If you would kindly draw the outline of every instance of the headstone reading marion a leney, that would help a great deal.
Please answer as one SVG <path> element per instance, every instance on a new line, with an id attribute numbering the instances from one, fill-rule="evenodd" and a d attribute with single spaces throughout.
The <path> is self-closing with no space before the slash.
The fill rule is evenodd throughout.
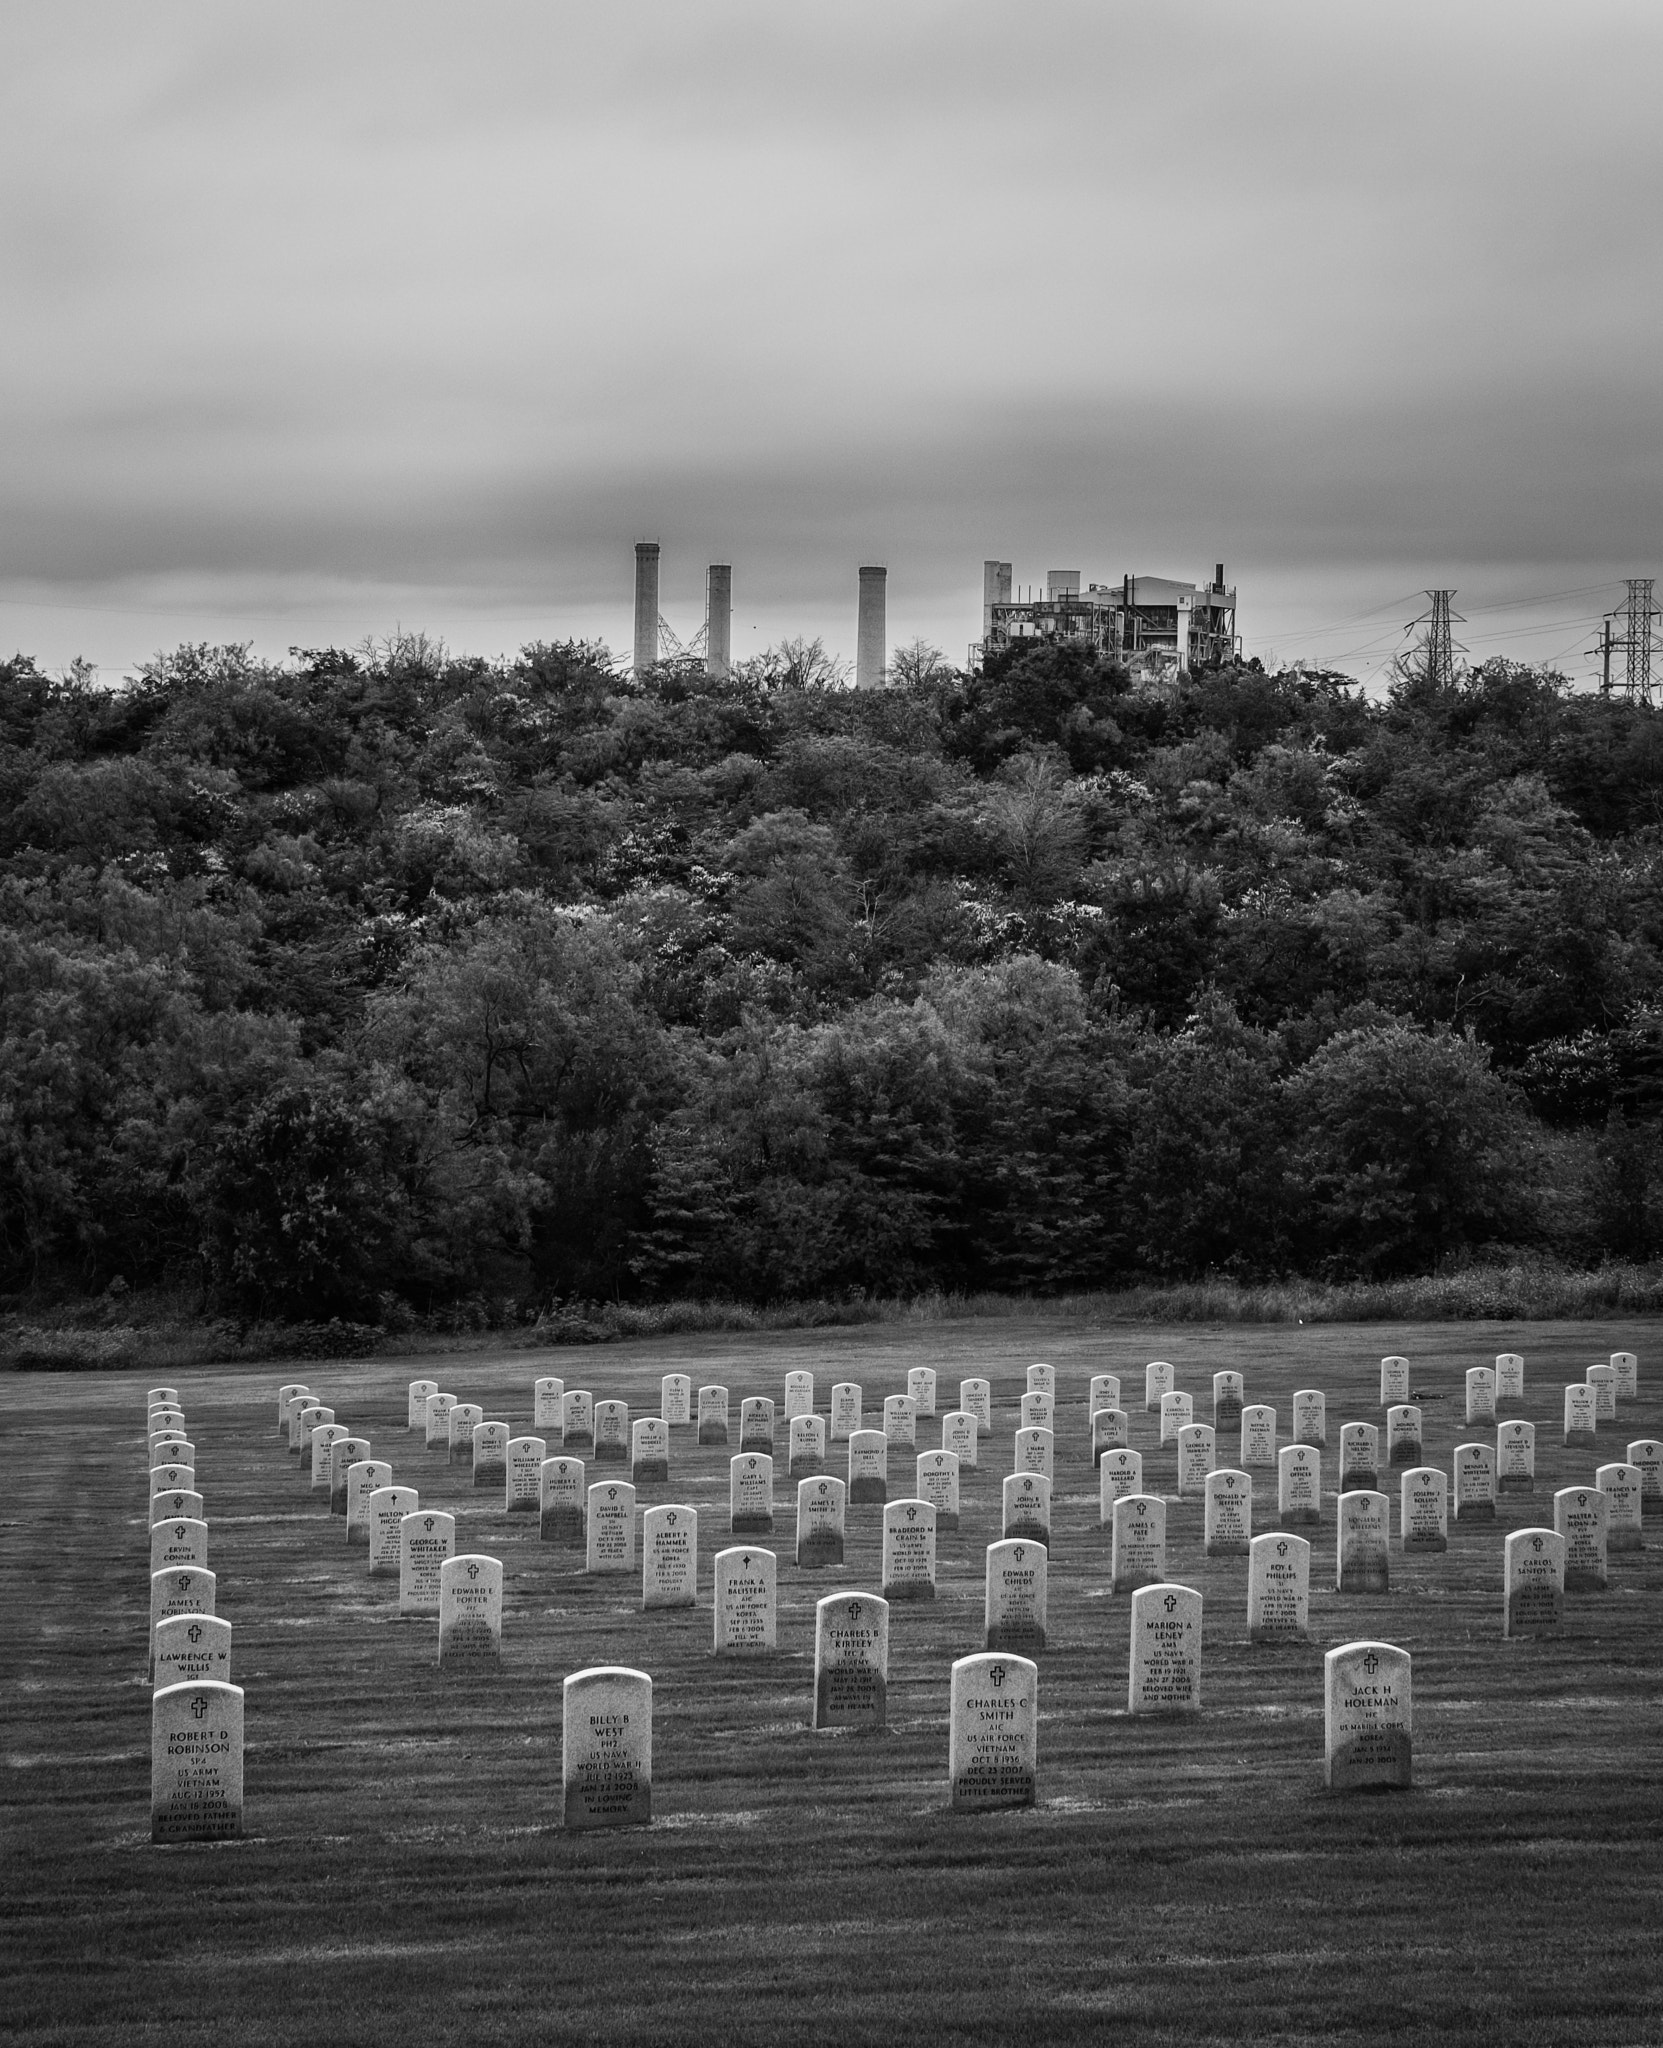
<path id="1" fill-rule="evenodd" d="M 241 1687 L 212 1680 L 188 1680 L 156 1691 L 152 1702 L 151 1839 L 153 1843 L 223 1840 L 239 1837 L 243 1829 L 243 1767 L 244 1695 Z"/>
<path id="2" fill-rule="evenodd" d="M 1325 1735 L 1325 1783 L 1335 1792 L 1372 1787 L 1399 1788 L 1410 1786 L 1412 1774 L 1411 1660 L 1408 1652 L 1384 1642 L 1355 1641 L 1327 1651 L 1324 1660 Z"/>
<path id="3" fill-rule="evenodd" d="M 886 1600 L 866 1593 L 839 1593 L 818 1600 L 816 1614 L 813 1726 L 817 1731 L 835 1726 L 879 1730 L 886 1726 L 889 1608 Z"/>
<path id="4" fill-rule="evenodd" d="M 951 1667 L 950 1694 L 949 1776 L 951 1803 L 955 1811 L 984 1811 L 1032 1806 L 1036 1800 L 1038 1666 L 1027 1658 L 1003 1653 L 984 1653 L 957 1659 Z"/>
<path id="5" fill-rule="evenodd" d="M 1199 1712 L 1202 1629 L 1202 1594 L 1182 1585 L 1162 1582 L 1139 1588 L 1132 1597 L 1128 1710 L 1132 1715 L 1185 1714 Z"/>
<path id="6" fill-rule="evenodd" d="M 714 1561 L 714 1649 L 717 1654 L 754 1655 L 771 1653 L 777 1648 L 777 1559 L 771 1550 L 739 1546 L 719 1551 Z"/>
<path id="7" fill-rule="evenodd" d="M 652 1741 L 652 1680 L 646 1674 L 626 1667 L 605 1666 L 586 1669 L 564 1678 L 562 1690 L 562 1768 L 565 1827 L 571 1831 L 651 1822 Z"/>

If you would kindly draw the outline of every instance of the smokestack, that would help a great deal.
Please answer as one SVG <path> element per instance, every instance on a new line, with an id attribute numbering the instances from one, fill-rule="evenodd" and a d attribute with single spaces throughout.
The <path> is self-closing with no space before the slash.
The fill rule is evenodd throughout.
<path id="1" fill-rule="evenodd" d="M 706 668 L 708 677 L 719 678 L 728 676 L 731 665 L 731 597 L 732 565 L 710 564 L 707 573 Z"/>
<path id="2" fill-rule="evenodd" d="M 1216 565 L 1215 590 L 1221 593 L 1225 590 L 1225 565 L 1221 561 Z"/>
<path id="3" fill-rule="evenodd" d="M 639 675 L 658 660 L 659 582 L 660 548 L 659 543 L 639 542 L 635 546 L 636 563 L 634 617 L 634 671 Z"/>
<path id="4" fill-rule="evenodd" d="M 986 641 L 991 635 L 993 627 L 993 607 L 997 604 L 1009 604 L 1012 600 L 1012 563 L 984 559 L 983 637 Z"/>
<path id="5" fill-rule="evenodd" d="M 859 570 L 859 601 L 857 637 L 856 686 L 860 688 L 879 687 L 884 680 L 887 652 L 886 592 L 887 569 L 883 566 L 862 566 Z"/>

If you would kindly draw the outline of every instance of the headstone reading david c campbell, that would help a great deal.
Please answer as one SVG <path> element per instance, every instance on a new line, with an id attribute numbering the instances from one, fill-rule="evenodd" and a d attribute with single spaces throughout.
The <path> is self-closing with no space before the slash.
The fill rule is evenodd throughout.
<path id="1" fill-rule="evenodd" d="M 1166 1509 L 1164 1500 L 1149 1494 L 1131 1494 L 1114 1501 L 1111 1518 L 1111 1593 L 1131 1592 L 1165 1579 Z"/>
<path id="2" fill-rule="evenodd" d="M 1469 1426 L 1481 1423 L 1494 1424 L 1496 1416 L 1497 1375 L 1492 1367 L 1474 1367 L 1466 1372 L 1466 1399 L 1465 1422 Z"/>
<path id="3" fill-rule="evenodd" d="M 436 1382 L 429 1379 L 419 1379 L 409 1383 L 407 1389 L 407 1430 L 412 1431 L 425 1428 L 426 1402 L 434 1394 L 440 1391 Z"/>
<path id="4" fill-rule="evenodd" d="M 671 1373 L 661 1376 L 661 1396 L 660 1419 L 667 1428 L 690 1426 L 692 1418 L 692 1385 L 690 1375 L 683 1373 Z"/>
<path id="5" fill-rule="evenodd" d="M 633 1422 L 631 1430 L 631 1482 L 636 1485 L 667 1482 L 669 1474 L 669 1425 L 661 1418 L 644 1417 Z"/>
<path id="6" fill-rule="evenodd" d="M 1026 1392 L 1039 1393 L 1055 1397 L 1055 1372 L 1053 1367 L 1046 1363 L 1037 1363 L 1029 1366 L 1026 1371 Z"/>
<path id="7" fill-rule="evenodd" d="M 1204 1490 L 1204 1552 L 1209 1557 L 1248 1556 L 1252 1539 L 1252 1483 L 1250 1475 L 1238 1469 L 1215 1470 L 1207 1474 Z"/>
<path id="8" fill-rule="evenodd" d="M 1036 1803 L 1038 1666 L 1026 1657 L 985 1653 L 957 1659 L 951 1666 L 949 1776 L 952 1810 L 973 1812 L 1030 1807 Z"/>
<path id="9" fill-rule="evenodd" d="M 910 1396 L 890 1396 L 885 1399 L 883 1432 L 890 1443 L 908 1451 L 916 1449 L 916 1406 Z"/>
<path id="10" fill-rule="evenodd" d="M 935 1526 L 938 1532 L 956 1532 L 959 1527 L 959 1470 L 957 1457 L 950 1451 L 934 1451 L 920 1454 L 916 1460 L 915 1494 L 935 1510 Z"/>
<path id="11" fill-rule="evenodd" d="M 1524 1359 L 1521 1354 L 1506 1352 L 1497 1355 L 1495 1360 L 1496 1390 L 1498 1402 L 1515 1402 L 1524 1399 Z"/>
<path id="12" fill-rule="evenodd" d="M 882 1430 L 856 1429 L 848 1438 L 848 1498 L 851 1503 L 882 1504 L 887 1500 L 888 1439 Z"/>
<path id="13" fill-rule="evenodd" d="M 1245 1387 L 1244 1376 L 1240 1371 L 1226 1370 L 1213 1374 L 1213 1421 L 1215 1430 L 1239 1426 L 1241 1414 L 1245 1401 Z"/>
<path id="14" fill-rule="evenodd" d="M 1496 1476 L 1494 1452 L 1488 1444 L 1467 1443 L 1456 1446 L 1453 1462 L 1453 1515 L 1457 1526 L 1483 1522 L 1493 1522 L 1496 1518 Z"/>
<path id="15" fill-rule="evenodd" d="M 1054 1432 L 1048 1427 L 1024 1427 L 1017 1430 L 1014 1442 L 1013 1469 L 1018 1472 L 1032 1472 L 1041 1474 L 1048 1480 L 1054 1479 Z"/>
<path id="16" fill-rule="evenodd" d="M 833 1443 L 846 1442 L 862 1427 L 862 1389 L 856 1382 L 834 1383 L 831 1394 L 831 1416 L 830 1439 Z"/>
<path id="17" fill-rule="evenodd" d="M 1283 1447 L 1278 1454 L 1278 1519 L 1285 1526 L 1314 1526 L 1321 1522 L 1321 1478 L 1319 1453 L 1307 1444 L 1295 1443 Z"/>
<path id="18" fill-rule="evenodd" d="M 328 1487 L 330 1513 L 345 1519 L 348 1511 L 348 1475 L 355 1464 L 373 1461 L 373 1447 L 367 1438 L 349 1435 L 336 1439 L 330 1446 L 328 1457 Z"/>
<path id="19" fill-rule="evenodd" d="M 1640 1439 L 1628 1443 L 1626 1450 L 1626 1462 L 1638 1469 L 1641 1476 L 1642 1516 L 1645 1521 L 1663 1518 L 1663 1443 L 1653 1439 Z"/>
<path id="20" fill-rule="evenodd" d="M 586 1532 L 586 1572 L 596 1575 L 633 1574 L 637 1564 L 635 1488 L 623 1481 L 600 1481 L 588 1485 L 585 1516 Z"/>
<path id="21" fill-rule="evenodd" d="M 775 1406 L 771 1397 L 746 1397 L 740 1403 L 740 1450 L 772 1453 L 775 1443 Z"/>
<path id="22" fill-rule="evenodd" d="M 1158 1583 L 1138 1589 L 1132 1597 L 1128 1712 L 1137 1716 L 1187 1714 L 1201 1711 L 1202 1596 L 1198 1591 L 1173 1583 Z"/>
<path id="23" fill-rule="evenodd" d="M 451 1465 L 471 1469 L 473 1456 L 473 1436 L 475 1428 L 485 1419 L 481 1404 L 457 1401 L 452 1407 L 447 1418 L 447 1439 L 448 1461 Z"/>
<path id="24" fill-rule="evenodd" d="M 392 1485 L 392 1467 L 389 1461 L 365 1457 L 348 1467 L 345 1480 L 345 1534 L 348 1545 L 368 1547 L 369 1541 L 368 1505 L 373 1493 Z"/>
<path id="25" fill-rule="evenodd" d="M 1389 1469 L 1419 1465 L 1422 1455 L 1423 1441 L 1421 1409 L 1417 1405 L 1401 1404 L 1389 1408 L 1387 1414 L 1387 1452 Z"/>
<path id="26" fill-rule="evenodd" d="M 1129 1417 L 1126 1411 L 1117 1407 L 1107 1407 L 1096 1410 L 1091 1419 L 1091 1439 L 1093 1464 L 1099 1465 L 1106 1453 L 1128 1450 L 1129 1446 Z"/>
<path id="27" fill-rule="evenodd" d="M 1159 1414 L 1162 1398 L 1175 1390 L 1175 1372 L 1171 1362 L 1157 1360 L 1149 1363 L 1145 1371 L 1145 1413 Z"/>
<path id="28" fill-rule="evenodd" d="M 1002 1502 L 1003 1536 L 1005 1540 L 1025 1539 L 1044 1544 L 1049 1552 L 1051 1544 L 1051 1482 L 1042 1475 L 1034 1473 L 1016 1473 L 1003 1481 Z"/>
<path id="29" fill-rule="evenodd" d="M 147 1650 L 147 1676 L 153 1676 L 157 1628 L 162 1621 L 178 1615 L 214 1615 L 217 1575 L 204 1567 L 176 1567 L 151 1574 L 150 1620 Z"/>
<path id="30" fill-rule="evenodd" d="M 533 1430 L 547 1441 L 561 1448 L 564 1444 L 564 1409 L 565 1387 L 562 1377 L 543 1376 L 536 1379 L 533 1386 Z"/>
<path id="31" fill-rule="evenodd" d="M 206 1523 L 200 1519 L 182 1517 L 153 1525 L 150 1531 L 150 1568 L 152 1576 L 174 1569 L 192 1567 L 207 1568 L 208 1531 Z"/>
<path id="32" fill-rule="evenodd" d="M 986 1551 L 984 1597 L 984 1639 L 987 1650 L 1038 1653 L 1046 1648 L 1048 1617 L 1048 1553 L 1044 1545 L 1025 1540 L 1011 1540 L 989 1545 Z"/>
<path id="33" fill-rule="evenodd" d="M 1126 1449 L 1105 1451 L 1098 1464 L 1100 1527 L 1111 1527 L 1114 1503 L 1130 1495 L 1143 1493 L 1142 1454 Z"/>
<path id="34" fill-rule="evenodd" d="M 455 1553 L 455 1518 L 447 1512 L 418 1510 L 405 1516 L 400 1525 L 400 1568 L 399 1619 L 437 1616 L 440 1610 L 440 1575 L 443 1563 Z"/>
<path id="35" fill-rule="evenodd" d="M 505 1513 L 538 1515 L 541 1505 L 541 1468 L 548 1455 L 546 1439 L 535 1434 L 511 1437 L 506 1448 L 505 1473 Z"/>
<path id="36" fill-rule="evenodd" d="M 484 1555 L 462 1554 L 443 1560 L 439 1575 L 438 1667 L 447 1672 L 492 1671 L 501 1664 L 503 1597 L 503 1568 L 500 1561 Z"/>
<path id="37" fill-rule="evenodd" d="M 236 1685 L 208 1680 L 188 1680 L 156 1691 L 152 1702 L 151 1841 L 157 1844 L 235 1839 L 243 1832 L 244 1693 Z"/>
<path id="38" fill-rule="evenodd" d="M 1370 1489 L 1354 1489 L 1340 1494 L 1336 1508 L 1336 1591 L 1343 1595 L 1384 1594 L 1390 1591 L 1389 1502 L 1385 1493 Z"/>
<path id="39" fill-rule="evenodd" d="M 625 1667 L 603 1666 L 584 1670 L 564 1678 L 562 1690 L 562 1771 L 565 1827 L 570 1831 L 649 1823 L 651 1819 L 652 1744 L 652 1680 L 647 1674 Z"/>
<path id="40" fill-rule="evenodd" d="M 1177 1438 L 1177 1466 L 1178 1496 L 1180 1500 L 1205 1499 L 1207 1479 L 1215 1465 L 1215 1432 L 1211 1425 L 1191 1422 L 1180 1429 Z"/>
<path id="41" fill-rule="evenodd" d="M 773 1552 L 758 1548 L 733 1547 L 719 1552 L 714 1561 L 713 1609 L 714 1647 L 715 1654 L 755 1655 L 772 1653 L 777 1647 L 777 1560 Z"/>
<path id="42" fill-rule="evenodd" d="M 697 1395 L 697 1441 L 699 1445 L 725 1446 L 729 1441 L 730 1407 L 729 1391 L 726 1386 L 712 1384 L 699 1387 Z"/>
<path id="43" fill-rule="evenodd" d="M 883 1579 L 881 1584 L 885 1600 L 930 1601 L 936 1595 L 935 1511 L 923 1500 L 913 1499 L 892 1502 L 884 1510 L 882 1538 Z"/>
<path id="44" fill-rule="evenodd" d="M 1616 1418 L 1616 1376 L 1613 1368 L 1607 1363 L 1599 1363 L 1588 1368 L 1585 1375 L 1585 1383 L 1592 1391 L 1594 1399 L 1595 1424 L 1614 1422 Z"/>
<path id="45" fill-rule="evenodd" d="M 1400 1544 L 1407 1552 L 1441 1552 L 1447 1550 L 1448 1510 L 1448 1480 L 1442 1470 L 1420 1465 L 1404 1473 L 1400 1483 Z"/>
<path id="46" fill-rule="evenodd" d="M 1326 1402 L 1324 1393 L 1315 1389 L 1304 1389 L 1294 1392 L 1292 1404 L 1292 1439 L 1294 1443 L 1322 1449 L 1326 1447 Z"/>
<path id="47" fill-rule="evenodd" d="M 178 1683 L 209 1681 L 224 1683 L 231 1682 L 231 1623 L 209 1615 L 176 1615 L 164 1620 L 157 1625 L 153 1679 L 156 1692 Z"/>
<path id="48" fill-rule="evenodd" d="M 786 1373 L 784 1381 L 784 1419 L 788 1423 L 800 1415 L 811 1415 L 814 1411 L 814 1376 L 812 1372 L 800 1370 Z"/>
<path id="49" fill-rule="evenodd" d="M 766 1452 L 740 1452 L 730 1460 L 730 1531 L 733 1536 L 772 1535 L 774 1527 L 773 1484 L 773 1459 Z"/>
<path id="50" fill-rule="evenodd" d="M 472 1482 L 475 1488 L 505 1488 L 507 1479 L 507 1458 L 510 1428 L 506 1422 L 483 1420 L 476 1424 L 473 1434 L 472 1455 Z"/>
<path id="51" fill-rule="evenodd" d="M 1644 1548 L 1642 1513 L 1641 1474 L 1637 1466 L 1624 1462 L 1612 1462 L 1597 1467 L 1595 1485 L 1607 1500 L 1607 1553 L 1636 1551 Z"/>
<path id="52" fill-rule="evenodd" d="M 1497 1489 L 1500 1494 L 1528 1494 L 1534 1492 L 1535 1425 L 1527 1422 L 1515 1421 L 1497 1425 Z"/>
<path id="53" fill-rule="evenodd" d="M 698 1513 L 686 1505 L 665 1505 L 647 1509 L 642 1519 L 641 1542 L 643 1578 L 642 1610 L 691 1607 L 696 1604 L 698 1545 Z"/>
<path id="54" fill-rule="evenodd" d="M 1572 1383 L 1564 1389 L 1563 1426 L 1563 1443 L 1566 1448 L 1594 1448 L 1596 1439 L 1596 1416 L 1594 1390 L 1585 1384 Z"/>
<path id="55" fill-rule="evenodd" d="M 1331 1790 L 1409 1787 L 1412 1777 L 1411 1659 L 1408 1652 L 1384 1642 L 1356 1641 L 1328 1651 L 1324 1659 L 1325 1732 L 1325 1782 Z"/>
<path id="56" fill-rule="evenodd" d="M 816 1605 L 814 1728 L 846 1727 L 882 1730 L 886 1724 L 889 1607 L 884 1599 L 864 1593 L 842 1593 L 822 1597 Z"/>
<path id="57" fill-rule="evenodd" d="M 449 1450 L 449 1413 L 456 1404 L 456 1397 L 444 1390 L 428 1397 L 424 1419 L 424 1448 L 429 1451 Z"/>
<path id="58" fill-rule="evenodd" d="M 419 1496 L 416 1488 L 388 1484 L 369 1495 L 366 1512 L 370 1576 L 399 1578 L 401 1571 L 402 1521 L 419 1510 Z"/>
<path id="59" fill-rule="evenodd" d="M 594 1450 L 594 1398 L 590 1390 L 568 1390 L 562 1398 L 562 1436 L 563 1448 L 568 1451 Z"/>
<path id="60" fill-rule="evenodd" d="M 1249 1641 L 1256 1644 L 1303 1643 L 1308 1639 L 1310 1544 L 1305 1538 L 1273 1531 L 1254 1538 L 1249 1553 L 1247 1618 Z"/>
<path id="61" fill-rule="evenodd" d="M 1275 1408 L 1267 1404 L 1250 1404 L 1242 1408 L 1240 1427 L 1240 1468 L 1250 1470 L 1259 1468 L 1275 1470 L 1277 1462 L 1277 1414 Z"/>
<path id="62" fill-rule="evenodd" d="M 630 1416 L 628 1404 L 620 1399 L 610 1398 L 594 1402 L 591 1409 L 592 1456 L 594 1463 L 610 1462 L 624 1464 L 628 1462 L 630 1447 Z"/>
<path id="63" fill-rule="evenodd" d="M 915 1404 L 915 1411 L 918 1416 L 934 1419 L 936 1415 L 936 1372 L 929 1367 L 914 1367 L 909 1370 L 907 1378 L 908 1394 Z"/>
<path id="64" fill-rule="evenodd" d="M 1385 1407 L 1409 1402 L 1410 1365 L 1407 1358 L 1399 1355 L 1390 1355 L 1382 1358 L 1380 1368 L 1380 1390 L 1379 1405 Z"/>
<path id="65" fill-rule="evenodd" d="M 1609 1363 L 1615 1376 L 1615 1393 L 1618 1400 L 1636 1399 L 1638 1395 L 1638 1356 L 1630 1351 L 1614 1351 L 1609 1356 Z"/>
<path id="66" fill-rule="evenodd" d="M 582 1461 L 565 1454 L 543 1460 L 539 1476 L 539 1540 L 562 1548 L 586 1549 L 585 1519 L 587 1499 L 586 1469 Z"/>
<path id="67" fill-rule="evenodd" d="M 979 1462 L 979 1448 L 978 1431 L 974 1416 L 963 1410 L 953 1410 L 942 1418 L 941 1448 L 957 1457 L 961 1473 L 977 1470 Z"/>
<path id="68" fill-rule="evenodd" d="M 1566 1545 L 1563 1537 L 1550 1529 L 1528 1528 L 1509 1532 L 1504 1542 L 1504 1638 L 1555 1633 L 1561 1628 L 1563 1619 Z"/>
<path id="69" fill-rule="evenodd" d="M 792 1418 L 788 1426 L 788 1480 L 799 1480 L 818 1475 L 825 1470 L 826 1440 L 826 1422 L 824 1417 L 802 1414 Z"/>
<path id="70" fill-rule="evenodd" d="M 835 1477 L 823 1476 L 798 1482 L 795 1560 L 799 1569 L 820 1569 L 844 1563 L 846 1495 L 845 1482 Z"/>
<path id="71" fill-rule="evenodd" d="M 961 1380 L 958 1410 L 973 1417 L 978 1439 L 990 1436 L 992 1428 L 992 1400 L 990 1383 L 986 1378 L 975 1377 Z"/>
<path id="72" fill-rule="evenodd" d="M 1567 1592 L 1606 1590 L 1608 1583 L 1607 1505 L 1605 1495 L 1596 1488 L 1573 1488 L 1560 1489 L 1554 1496 L 1554 1528 L 1566 1541 L 1565 1586 Z"/>

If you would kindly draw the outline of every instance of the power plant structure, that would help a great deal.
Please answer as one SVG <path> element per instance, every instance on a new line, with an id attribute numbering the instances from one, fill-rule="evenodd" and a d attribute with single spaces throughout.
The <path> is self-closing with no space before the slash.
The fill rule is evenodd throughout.
<path id="1" fill-rule="evenodd" d="M 633 651 L 632 670 L 639 677 L 665 656 L 696 659 L 702 652 L 706 673 L 715 679 L 731 671 L 732 567 L 728 564 L 708 565 L 705 622 L 692 641 L 683 645 L 664 620 L 659 607 L 660 543 L 636 542 Z M 887 569 L 883 566 L 863 566 L 859 569 L 857 631 L 856 687 L 881 687 L 887 672 Z"/>
<path id="2" fill-rule="evenodd" d="M 1210 585 L 1127 573 L 1118 584 L 1088 583 L 1082 591 L 1079 570 L 1048 570 L 1044 592 L 1018 597 L 1013 590 L 1011 562 L 984 561 L 983 640 L 969 650 L 973 661 L 1021 640 L 1071 641 L 1130 664 L 1175 662 L 1180 673 L 1229 661 L 1239 654 L 1235 589 L 1226 585 L 1224 565 L 1219 562 Z"/>

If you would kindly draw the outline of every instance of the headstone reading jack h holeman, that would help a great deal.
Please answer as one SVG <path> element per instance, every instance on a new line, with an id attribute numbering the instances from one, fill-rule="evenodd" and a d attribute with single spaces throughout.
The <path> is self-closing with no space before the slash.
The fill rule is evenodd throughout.
<path id="1" fill-rule="evenodd" d="M 188 1680 L 155 1692 L 152 1705 L 151 1841 L 158 1844 L 238 1838 L 243 1830 L 244 1692 L 233 1684 L 209 1680 Z"/>
<path id="2" fill-rule="evenodd" d="M 438 1668 L 448 1672 L 492 1671 L 501 1663 L 503 1593 L 503 1568 L 500 1561 L 487 1556 L 464 1554 L 444 1559 L 439 1572 Z"/>
<path id="3" fill-rule="evenodd" d="M 716 1654 L 753 1655 L 772 1653 L 777 1647 L 776 1599 L 777 1560 L 773 1551 L 737 1546 L 719 1552 L 714 1561 L 714 1650 Z"/>
<path id="4" fill-rule="evenodd" d="M 866 1593 L 842 1593 L 823 1597 L 816 1606 L 814 1729 L 837 1727 L 883 1730 L 886 1725 L 889 1607 L 886 1600 Z"/>
<path id="5" fill-rule="evenodd" d="M 570 1830 L 646 1824 L 651 1820 L 652 1742 L 652 1679 L 630 1668 L 606 1666 L 581 1671 L 565 1678 L 562 1690 L 562 1765 L 565 1827 Z"/>
<path id="6" fill-rule="evenodd" d="M 1249 1557 L 1247 1617 L 1249 1640 L 1254 1644 L 1303 1643 L 1308 1637 L 1310 1543 L 1302 1537 L 1271 1531 L 1253 1539 Z"/>
<path id="7" fill-rule="evenodd" d="M 1527 1528 L 1509 1532 L 1504 1542 L 1504 1637 L 1557 1633 L 1563 1620 L 1566 1543 L 1563 1537 L 1550 1529 Z"/>
<path id="8" fill-rule="evenodd" d="M 1128 1711 L 1134 1715 L 1183 1714 L 1199 1712 L 1201 1704 L 1202 1595 L 1197 1591 L 1174 1583 L 1159 1583 L 1141 1588 L 1132 1597 Z"/>
<path id="9" fill-rule="evenodd" d="M 951 1667 L 949 1769 L 952 1809 L 971 1812 L 1033 1806 L 1036 1797 L 1038 1667 L 1031 1660 L 1006 1653 L 982 1654 L 957 1659 Z"/>
<path id="10" fill-rule="evenodd" d="M 1412 1777 L 1411 1661 L 1409 1653 L 1385 1642 L 1355 1641 L 1327 1651 L 1324 1661 L 1325 1725 L 1325 1782 L 1331 1790 L 1409 1787 Z"/>

